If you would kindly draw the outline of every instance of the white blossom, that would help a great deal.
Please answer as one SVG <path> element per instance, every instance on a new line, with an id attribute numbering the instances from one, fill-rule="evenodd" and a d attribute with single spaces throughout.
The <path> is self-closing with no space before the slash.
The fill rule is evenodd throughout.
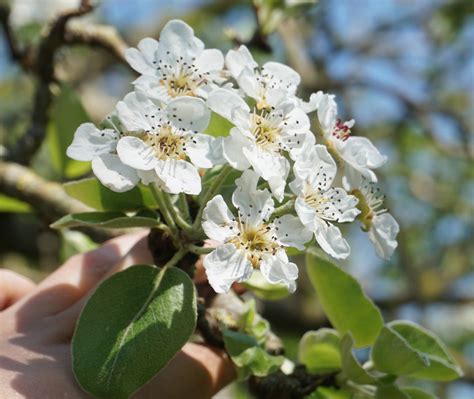
<path id="1" fill-rule="evenodd" d="M 257 190 L 258 177 L 256 173 L 247 169 L 236 182 L 237 187 L 232 197 L 232 201 L 237 210 L 237 218 L 232 214 L 224 201 L 222 195 L 218 195 L 209 201 L 204 210 L 202 226 L 207 236 L 211 239 L 220 243 L 215 250 L 205 257 L 204 265 L 209 282 L 216 292 L 220 293 L 227 292 L 233 282 L 239 282 L 249 279 L 254 268 L 259 268 L 266 280 L 272 284 L 283 283 L 292 293 L 296 288 L 296 281 L 298 274 L 298 269 L 296 265 L 288 260 L 284 247 L 290 246 L 303 249 L 306 242 L 310 240 L 311 235 L 296 217 L 291 215 L 285 215 L 272 221 L 270 219 L 274 209 L 274 203 L 268 190 Z"/>
<path id="2" fill-rule="evenodd" d="M 223 155 L 230 165 L 236 169 L 243 170 L 252 167 L 257 174 L 269 183 L 272 192 L 280 202 L 283 198 L 286 182 L 291 165 L 285 155 L 287 152 L 293 160 L 297 158 L 304 146 L 314 144 L 314 136 L 310 131 L 310 121 L 305 112 L 295 106 L 292 101 L 287 101 L 284 96 L 275 96 L 269 99 L 268 108 L 250 108 L 244 100 L 236 93 L 223 89 L 218 89 L 209 94 L 208 104 L 211 109 L 233 123 L 235 127 L 231 129 L 230 135 L 223 140 Z"/>
<path id="3" fill-rule="evenodd" d="M 331 187 L 337 172 L 336 164 L 325 147 L 321 145 L 315 145 L 307 150 L 302 158 L 295 162 L 294 170 L 296 178 L 290 183 L 290 187 L 297 197 L 295 201 L 295 210 L 302 223 L 315 235 L 316 240 L 323 250 L 335 258 L 347 258 L 350 253 L 350 248 L 347 242 L 342 236 L 340 229 L 332 223 L 337 222 L 352 222 L 360 212 L 356 207 L 358 201 L 356 197 L 347 194 L 344 189 Z"/>
<path id="4" fill-rule="evenodd" d="M 197 168 L 211 168 L 214 164 L 214 139 L 209 135 L 198 133 L 206 128 L 209 122 L 210 112 L 205 103 L 200 99 L 192 97 L 181 97 L 173 100 L 164 108 L 157 107 L 153 102 L 140 93 L 131 93 L 122 101 L 117 104 L 117 114 L 129 134 L 118 141 L 117 148 L 117 153 L 120 159 L 124 164 L 137 170 L 144 183 L 156 182 L 164 191 L 175 194 L 182 192 L 195 195 L 201 191 L 201 180 Z"/>
<path id="5" fill-rule="evenodd" d="M 344 174 L 360 174 L 370 181 L 376 182 L 377 178 L 373 170 L 383 165 L 386 161 L 387 157 L 382 155 L 369 139 L 363 137 L 351 135 L 351 129 L 354 124 L 354 120 L 343 122 L 337 118 L 337 105 L 334 99 L 335 95 L 319 93 L 314 94 L 313 100 L 317 105 L 317 113 L 319 122 L 322 130 L 323 138 L 330 151 L 336 158 L 343 161 Z"/>
<path id="6" fill-rule="evenodd" d="M 140 180 L 136 170 L 122 163 L 116 152 L 117 144 L 119 140 L 124 134 L 118 125 L 113 122 L 113 116 L 108 118 L 110 127 L 102 129 L 98 128 L 91 123 L 87 123 L 81 124 L 74 134 L 73 141 L 67 149 L 66 153 L 70 158 L 81 161 L 92 161 L 92 170 L 96 176 L 103 185 L 116 192 L 124 192 L 133 188 Z"/>
<path id="7" fill-rule="evenodd" d="M 159 41 L 151 38 L 142 39 L 138 45 L 138 49 L 132 48 L 128 49 L 125 54 L 127 60 L 132 67 L 143 76 L 134 81 L 135 89 L 144 93 L 149 97 L 160 101 L 166 104 L 174 98 L 182 96 L 193 96 L 206 98 L 209 91 L 225 80 L 223 71 L 224 61 L 223 53 L 216 49 L 205 49 L 202 41 L 194 36 L 192 28 L 180 20 L 171 20 L 166 24 L 161 33 Z"/>
<path id="8" fill-rule="evenodd" d="M 359 219 L 363 225 L 362 229 L 367 232 L 370 240 L 374 245 L 377 255 L 383 259 L 389 259 L 392 255 L 398 245 L 396 238 L 399 232 L 399 226 L 397 222 L 389 212 L 383 206 L 385 196 L 380 193 L 380 189 L 375 187 L 373 183 L 369 182 L 364 178 L 359 176 L 344 179 L 344 185 L 347 190 L 355 195 L 359 200 L 359 207 L 362 211 Z"/>

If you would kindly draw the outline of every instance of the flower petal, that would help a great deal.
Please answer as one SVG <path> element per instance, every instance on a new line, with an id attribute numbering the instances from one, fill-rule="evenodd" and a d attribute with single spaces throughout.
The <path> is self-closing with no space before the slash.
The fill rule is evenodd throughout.
<path id="1" fill-rule="evenodd" d="M 234 282 L 240 282 L 248 279 L 251 275 L 253 270 L 245 252 L 236 248 L 233 244 L 226 244 L 217 247 L 216 249 L 204 258 L 203 264 L 210 284 L 217 293 L 227 293 Z"/>
<path id="2" fill-rule="evenodd" d="M 336 163 L 327 150 L 326 146 L 320 145 L 315 145 L 301 151 L 301 156 L 296 161 L 293 169 L 295 174 L 299 179 L 306 180 L 315 189 L 327 190 L 331 185 L 336 175 L 337 169 Z"/>
<path id="3" fill-rule="evenodd" d="M 199 168 L 210 168 L 214 165 L 215 155 L 212 151 L 216 149 L 213 146 L 213 142 L 215 139 L 211 136 L 204 134 L 197 133 L 199 134 L 192 134 L 189 139 L 186 145 L 186 153 L 190 159 L 193 164 Z"/>
<path id="4" fill-rule="evenodd" d="M 221 51 L 217 49 L 204 49 L 201 53 L 197 58 L 194 64 L 199 69 L 201 73 L 203 73 L 222 70 L 224 66 L 224 57 Z"/>
<path id="5" fill-rule="evenodd" d="M 298 217 L 288 214 L 276 219 L 275 219 L 274 223 L 277 228 L 276 233 L 278 239 L 283 245 L 293 247 L 302 250 L 304 249 L 307 242 L 311 240 L 312 236 L 312 232 L 306 229 Z"/>
<path id="6" fill-rule="evenodd" d="M 118 102 L 116 108 L 118 117 L 127 130 L 132 132 L 153 130 L 156 124 L 163 113 L 161 109 L 158 107 L 142 93 L 138 92 L 133 92 L 128 94 L 127 94 L 123 100 Z"/>
<path id="7" fill-rule="evenodd" d="M 142 74 L 147 75 L 153 75 L 155 72 L 155 68 L 153 62 L 156 57 L 156 52 L 158 48 L 158 43 L 156 40 L 149 38 L 145 38 L 140 41 L 138 45 L 138 49 L 130 48 L 125 51 L 125 57 L 127 61 L 133 69 Z"/>
<path id="8" fill-rule="evenodd" d="M 139 182 L 139 177 L 134 169 L 122 163 L 117 155 L 113 154 L 104 154 L 92 160 L 92 169 L 95 175 L 104 186 L 115 192 L 124 192 L 133 188 Z"/>
<path id="9" fill-rule="evenodd" d="M 342 234 L 339 228 L 329 223 L 327 223 L 321 220 L 317 220 L 315 235 L 316 240 L 322 249 L 327 253 L 333 257 L 337 259 L 344 259 L 348 257 L 350 253 L 350 249 L 349 245 L 346 240 L 342 236 Z"/>
<path id="10" fill-rule="evenodd" d="M 372 226 L 368 233 L 369 234 L 369 238 L 375 247 L 377 255 L 383 259 L 389 259 L 398 245 L 396 238 L 399 232 L 399 225 L 390 213 L 384 213 L 373 217 Z"/>
<path id="11" fill-rule="evenodd" d="M 84 123 L 79 126 L 74 135 L 73 141 L 67 149 L 66 153 L 70 158 L 81 161 L 90 161 L 102 154 L 106 154 L 114 151 L 116 147 L 118 134 L 112 129 L 99 130 L 96 126 L 91 123 Z"/>
<path id="12" fill-rule="evenodd" d="M 243 153 L 243 148 L 249 145 L 249 140 L 236 128 L 232 128 L 230 132 L 230 136 L 224 138 L 222 143 L 223 147 L 223 155 L 227 161 L 234 169 L 241 170 L 245 170 L 251 166 L 248 160 Z"/>
<path id="13" fill-rule="evenodd" d="M 195 166 L 188 162 L 183 160 L 168 159 L 164 161 L 158 161 L 155 170 L 159 178 L 162 180 L 167 192 L 173 194 L 177 194 L 182 192 L 186 194 L 195 195 L 199 194 L 201 190 L 201 179 Z"/>
<path id="14" fill-rule="evenodd" d="M 227 68 L 233 77 L 237 79 L 245 66 L 252 69 L 258 68 L 258 64 L 256 63 L 247 47 L 245 45 L 241 45 L 237 50 L 229 50 L 225 58 L 225 63 Z"/>
<path id="15" fill-rule="evenodd" d="M 176 127 L 186 130 L 196 131 L 201 132 L 208 126 L 210 118 L 210 111 L 203 100 L 195 97 L 183 96 L 170 101 L 166 109 L 167 115 Z"/>
<path id="16" fill-rule="evenodd" d="M 262 70 L 262 75 L 266 74 L 271 77 L 271 81 L 274 85 L 275 88 L 279 88 L 283 89 L 290 95 L 294 95 L 299 84 L 301 79 L 298 73 L 294 70 L 288 66 L 284 64 L 276 62 L 268 62 L 263 65 Z"/>
<path id="17" fill-rule="evenodd" d="M 159 40 L 160 40 L 160 47 L 170 52 L 173 57 L 185 55 L 189 57 L 196 57 L 204 50 L 204 45 L 202 41 L 194 36 L 194 32 L 192 28 L 181 20 L 170 20 L 165 26 L 161 32 Z"/>
<path id="18" fill-rule="evenodd" d="M 305 202 L 303 198 L 299 197 L 295 201 L 295 210 L 300 220 L 305 227 L 312 232 L 316 232 L 316 213 L 315 209 L 310 206 Z"/>
<path id="19" fill-rule="evenodd" d="M 120 139 L 117 145 L 117 153 L 123 163 L 134 168 L 144 170 L 151 170 L 156 166 L 158 161 L 155 156 L 154 149 L 137 137 L 131 136 L 127 136 Z"/>
<path id="20" fill-rule="evenodd" d="M 320 99 L 318 108 L 317 113 L 319 122 L 326 136 L 331 135 L 333 130 L 336 123 L 337 115 L 337 105 L 335 101 L 335 95 L 329 94 L 324 94 Z"/>
<path id="21" fill-rule="evenodd" d="M 234 92 L 229 90 L 223 89 L 217 89 L 209 94 L 207 101 L 208 105 L 211 109 L 213 111 L 230 121 L 232 121 L 232 111 L 237 108 L 240 108 L 250 113 L 250 108 L 240 96 Z"/>
<path id="22" fill-rule="evenodd" d="M 285 251 L 278 251 L 277 255 L 275 256 L 268 255 L 264 256 L 260 264 L 260 269 L 262 274 L 270 284 L 283 284 L 288 287 L 288 289 L 292 294 L 296 289 L 296 280 L 298 277 L 298 267 L 293 263 L 288 261 Z"/>
<path id="23" fill-rule="evenodd" d="M 237 223 L 233 220 L 233 216 L 221 195 L 218 195 L 209 201 L 204 209 L 202 226 L 204 231 L 209 238 L 218 242 L 225 242 L 230 237 L 236 234 L 237 228 Z"/>

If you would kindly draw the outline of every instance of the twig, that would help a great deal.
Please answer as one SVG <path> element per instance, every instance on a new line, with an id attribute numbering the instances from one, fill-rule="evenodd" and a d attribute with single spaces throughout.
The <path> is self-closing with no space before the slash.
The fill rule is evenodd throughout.
<path id="1" fill-rule="evenodd" d="M 72 18 L 81 16 L 91 11 L 93 7 L 89 0 L 83 0 L 79 8 L 62 14 L 54 21 L 46 35 L 40 43 L 37 55 L 34 62 L 33 71 L 37 76 L 38 80 L 30 126 L 28 130 L 17 143 L 10 151 L 6 159 L 27 165 L 42 143 L 46 134 L 46 128 L 49 117 L 49 110 L 53 97 L 51 89 L 51 84 L 56 80 L 55 75 L 55 54 L 64 43 L 64 38 L 67 22 Z"/>

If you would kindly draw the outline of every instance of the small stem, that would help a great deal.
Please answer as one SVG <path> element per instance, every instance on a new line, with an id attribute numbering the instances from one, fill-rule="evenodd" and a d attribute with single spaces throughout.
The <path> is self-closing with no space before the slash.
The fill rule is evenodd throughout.
<path id="1" fill-rule="evenodd" d="M 216 248 L 212 247 L 203 247 L 192 244 L 191 244 L 187 246 L 187 249 L 191 252 L 198 255 L 208 254 L 214 250 Z"/>
<path id="2" fill-rule="evenodd" d="M 291 199 L 286 202 L 286 203 L 279 207 L 275 209 L 272 215 L 273 218 L 279 217 L 289 213 L 294 209 L 295 202 L 294 198 Z"/>
<path id="3" fill-rule="evenodd" d="M 173 256 L 163 267 L 163 269 L 167 269 L 168 268 L 174 266 L 188 253 L 188 249 L 184 247 L 184 248 L 179 249 Z"/>
<path id="4" fill-rule="evenodd" d="M 194 231 L 192 226 L 182 217 L 180 213 L 176 212 L 176 210 L 170 199 L 169 195 L 165 194 L 163 194 L 163 198 L 166 206 L 172 218 L 181 229 L 186 232 L 190 234 Z"/>
<path id="5" fill-rule="evenodd" d="M 181 193 L 180 192 L 178 202 L 179 200 L 179 207 L 181 211 L 184 215 L 184 218 L 189 222 L 191 221 L 191 217 L 188 204 L 186 197 L 187 196 L 183 193 Z"/>
<path id="6" fill-rule="evenodd" d="M 159 209 L 165 220 L 167 224 L 173 233 L 174 237 L 176 234 L 176 225 L 172 216 L 169 209 L 168 209 L 166 201 L 164 197 L 164 193 L 160 190 L 153 184 L 150 184 L 149 186 L 153 194 L 158 205 Z"/>
<path id="7" fill-rule="evenodd" d="M 233 169 L 230 165 L 225 165 L 216 177 L 212 184 L 208 188 L 203 195 L 202 201 L 194 222 L 193 227 L 196 231 L 199 227 L 201 220 L 202 214 L 207 203 L 218 191 L 224 182 L 226 178 Z"/>

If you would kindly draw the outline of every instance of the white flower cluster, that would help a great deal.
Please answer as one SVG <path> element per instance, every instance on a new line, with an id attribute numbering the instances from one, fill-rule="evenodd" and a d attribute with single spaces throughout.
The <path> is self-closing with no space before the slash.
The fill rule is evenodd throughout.
<path id="1" fill-rule="evenodd" d="M 300 78 L 297 72 L 282 63 L 268 62 L 260 67 L 245 46 L 229 51 L 225 58 L 219 50 L 206 48 L 184 21 L 172 20 L 165 26 L 158 41 L 148 38 L 142 40 L 137 47 L 127 50 L 126 57 L 129 63 L 141 76 L 133 82 L 135 90 L 120 101 L 104 127 L 100 129 L 89 123 L 80 126 L 67 153 L 73 159 L 92 162 L 93 172 L 102 183 L 113 191 L 124 192 L 140 183 L 153 184 L 168 194 L 200 194 L 202 170 L 224 164 L 244 173 L 235 182 L 236 188 L 232 196 L 233 213 L 220 194 L 203 204 L 202 227 L 207 236 L 216 243 L 216 248 L 205 258 L 204 263 L 210 284 L 218 292 L 227 292 L 233 283 L 247 280 L 257 268 L 270 283 L 282 283 L 294 292 L 299 269 L 289 261 L 285 247 L 303 248 L 313 237 L 322 249 L 335 258 L 346 258 L 350 253 L 349 245 L 342 235 L 339 225 L 359 219 L 381 258 L 389 258 L 397 245 L 398 224 L 383 207 L 383 198 L 372 185 L 378 181 L 374 170 L 385 164 L 386 159 L 367 138 L 350 135 L 355 121 L 343 122 L 337 117 L 337 107 L 333 94 L 313 93 L 307 103 L 296 96 Z M 228 120 L 233 126 L 226 137 L 215 138 L 205 133 L 212 112 Z M 316 115 L 312 129 L 309 115 L 315 111 Z M 275 209 L 275 201 L 285 204 Z"/>

